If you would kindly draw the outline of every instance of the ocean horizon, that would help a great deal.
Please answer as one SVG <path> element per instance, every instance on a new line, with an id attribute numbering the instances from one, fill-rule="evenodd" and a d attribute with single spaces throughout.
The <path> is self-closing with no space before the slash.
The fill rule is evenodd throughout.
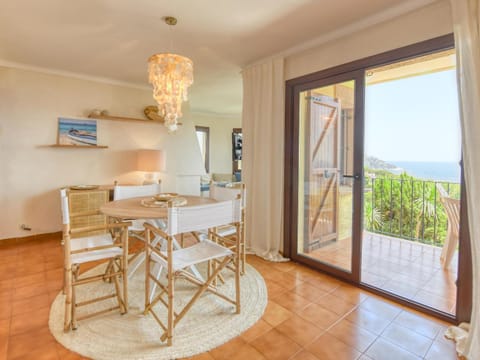
<path id="1" fill-rule="evenodd" d="M 410 175 L 425 180 L 436 180 L 459 183 L 460 181 L 460 167 L 459 162 L 441 162 L 409 161 L 386 161 L 398 167 L 400 169 L 395 169 L 391 172 L 397 173 L 401 172 L 400 168 Z"/>

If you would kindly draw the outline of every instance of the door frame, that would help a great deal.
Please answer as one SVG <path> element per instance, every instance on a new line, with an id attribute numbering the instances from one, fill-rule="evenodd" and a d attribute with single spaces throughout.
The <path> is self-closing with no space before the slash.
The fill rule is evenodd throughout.
<path id="1" fill-rule="evenodd" d="M 289 156 L 292 163 L 290 174 L 287 180 L 287 164 L 285 164 L 285 184 L 289 183 L 290 191 L 286 191 L 288 185 L 285 185 L 285 205 L 285 219 L 298 219 L 298 196 L 294 196 L 293 192 L 298 193 L 298 163 L 299 159 L 294 154 L 298 151 L 299 143 L 299 94 L 304 91 L 347 81 L 355 80 L 354 99 L 355 106 L 354 115 L 354 174 L 363 174 L 363 161 L 361 157 L 363 153 L 363 124 L 364 84 L 365 80 L 364 69 L 347 72 L 303 83 L 297 84 L 291 88 L 292 106 L 292 116 L 293 120 L 286 124 L 285 134 L 290 134 L 286 136 L 285 157 Z M 297 253 L 297 234 L 298 230 L 297 221 L 289 223 L 284 222 L 285 230 L 285 236 L 287 232 L 287 227 L 290 235 L 288 245 L 284 243 L 285 255 L 295 261 L 301 261 L 309 266 L 331 274 L 347 281 L 356 282 L 360 280 L 361 243 L 358 238 L 361 234 L 361 218 L 352 215 L 352 248 L 351 273 Z M 361 210 L 362 200 L 361 181 L 353 181 L 353 204 L 354 214 Z M 283 239 L 287 242 L 287 235 Z M 356 136 L 362 134 L 361 138 Z"/>
<path id="2" fill-rule="evenodd" d="M 298 191 L 298 110 L 298 97 L 299 89 L 312 88 L 318 84 L 325 83 L 325 79 L 334 79 L 360 71 L 364 73 L 366 69 L 389 64 L 445 50 L 453 49 L 455 46 L 453 33 L 442 36 L 371 56 L 348 63 L 286 81 L 285 98 L 285 123 L 284 182 L 284 255 L 296 260 L 297 227 L 298 209 L 297 195 Z M 311 260 L 304 261 L 305 255 L 300 259 L 305 264 L 343 279 L 362 288 L 438 318 L 451 322 L 470 321 L 472 302 L 471 296 L 472 276 L 471 250 L 468 225 L 465 182 L 462 169 L 461 183 L 462 189 L 462 198 L 460 215 L 459 258 L 456 311 L 455 316 L 440 311 L 391 293 L 360 282 L 361 252 L 361 240 L 352 243 L 352 276 L 345 276 L 344 272 L 318 266 L 318 262 Z M 365 86 L 357 85 L 363 93 L 355 96 L 355 151 L 354 158 L 355 173 L 363 175 L 363 140 L 364 94 Z M 361 212 L 354 217 L 355 223 L 351 226 L 361 228 L 362 220 Z M 358 119 L 361 123 L 361 128 L 356 129 Z M 361 181 L 355 181 L 356 186 L 362 186 Z M 362 191 L 357 190 L 358 196 L 363 196 Z M 352 241 L 356 239 L 352 232 Z M 362 170 L 357 172 L 359 166 Z"/>

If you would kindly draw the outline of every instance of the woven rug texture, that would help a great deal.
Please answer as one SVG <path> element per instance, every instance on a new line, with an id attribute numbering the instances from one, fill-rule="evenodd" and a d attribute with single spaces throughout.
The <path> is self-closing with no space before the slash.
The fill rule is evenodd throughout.
<path id="1" fill-rule="evenodd" d="M 127 359 L 150 360 L 174 359 L 192 356 L 212 349 L 239 335 L 258 321 L 263 314 L 267 303 L 267 290 L 262 276 L 248 264 L 246 274 L 241 277 L 241 314 L 235 314 L 234 306 L 210 293 L 204 293 L 174 329 L 173 346 L 169 347 L 160 342 L 161 329 L 151 314 L 143 316 L 144 302 L 144 266 L 140 267 L 129 281 L 129 312 L 123 316 L 117 311 L 80 321 L 77 330 L 63 333 L 64 308 L 65 297 L 60 293 L 53 302 L 50 310 L 49 327 L 54 337 L 65 347 L 86 357 L 102 360 L 118 360 Z M 78 286 L 77 297 L 79 301 L 89 298 L 94 294 L 100 296 L 112 293 L 115 285 L 101 282 Z M 187 303 L 197 287 L 180 278 L 175 284 L 175 308 L 177 312 Z M 234 293 L 234 274 L 230 271 L 224 271 L 225 284 L 219 284 L 219 291 L 233 297 Z M 100 310 L 115 305 L 116 300 L 109 300 L 83 307 L 78 310 L 79 315 Z M 166 320 L 166 308 L 159 302 L 155 307 L 156 313 L 162 320 Z M 106 266 L 100 265 L 88 272 L 88 274 L 101 274 Z M 205 269 L 200 268 L 203 275 Z M 161 281 L 166 282 L 165 277 Z"/>

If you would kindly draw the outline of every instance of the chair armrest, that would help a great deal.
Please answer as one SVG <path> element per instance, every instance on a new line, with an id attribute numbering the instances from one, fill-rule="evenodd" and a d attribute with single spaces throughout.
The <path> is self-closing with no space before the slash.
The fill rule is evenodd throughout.
<path id="1" fill-rule="evenodd" d="M 119 223 L 114 223 L 103 225 L 88 226 L 79 228 L 71 229 L 70 232 L 72 234 L 88 232 L 90 231 L 105 230 L 116 228 L 127 228 L 133 224 L 130 222 L 121 222 Z"/>

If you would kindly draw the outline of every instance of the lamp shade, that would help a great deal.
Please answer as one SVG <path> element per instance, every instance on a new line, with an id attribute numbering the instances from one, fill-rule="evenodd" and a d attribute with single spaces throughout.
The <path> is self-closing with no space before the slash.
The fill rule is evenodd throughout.
<path id="1" fill-rule="evenodd" d="M 141 171 L 150 172 L 160 172 L 164 171 L 165 167 L 165 153 L 161 150 L 151 150 L 141 149 L 143 150 L 138 150 L 137 155 L 137 170 Z"/>

